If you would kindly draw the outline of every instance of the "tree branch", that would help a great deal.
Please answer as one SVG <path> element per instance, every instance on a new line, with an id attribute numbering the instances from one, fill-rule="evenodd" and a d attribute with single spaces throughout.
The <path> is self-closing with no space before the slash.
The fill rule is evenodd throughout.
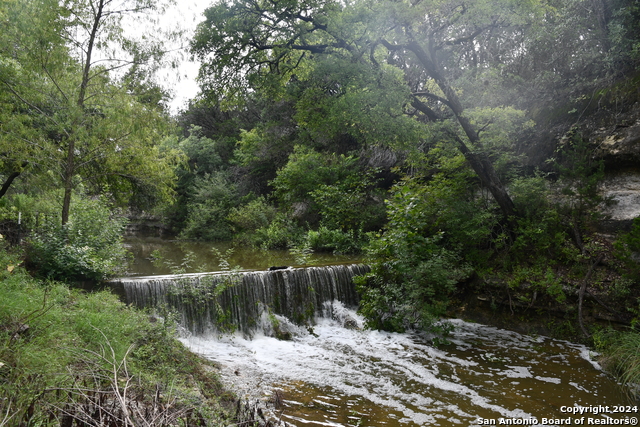
<path id="1" fill-rule="evenodd" d="M 415 97 L 419 97 L 421 96 L 429 98 L 435 101 L 440 102 L 444 104 L 450 108 L 452 108 L 451 104 L 450 104 L 449 100 L 446 99 L 432 93 L 424 91 L 420 92 L 416 92 L 411 95 Z"/>
<path id="2" fill-rule="evenodd" d="M 423 113 L 427 117 L 429 121 L 439 121 L 442 119 L 441 116 L 434 111 L 424 103 L 415 97 L 414 98 L 411 103 L 411 104 L 415 109 Z"/>
<path id="3" fill-rule="evenodd" d="M 2 198 L 6 193 L 13 182 L 22 172 L 22 170 L 16 170 L 7 177 L 7 178 L 0 189 L 0 198 Z M 24 161 L 21 166 L 23 168 L 27 166 L 28 162 Z"/>

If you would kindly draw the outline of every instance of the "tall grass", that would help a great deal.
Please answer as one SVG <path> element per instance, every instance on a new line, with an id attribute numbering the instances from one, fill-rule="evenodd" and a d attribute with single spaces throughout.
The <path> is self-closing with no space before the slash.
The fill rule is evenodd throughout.
<path id="1" fill-rule="evenodd" d="M 602 363 L 606 369 L 618 377 L 623 384 L 630 386 L 630 390 L 638 397 L 638 392 L 640 389 L 640 332 L 634 328 L 626 331 L 610 331 L 601 333 L 596 336 L 598 349 L 603 353 Z"/>
<path id="2" fill-rule="evenodd" d="M 224 389 L 206 362 L 189 352 L 175 337 L 173 325 L 126 306 L 109 292 L 84 293 L 57 282 L 34 280 L 20 266 L 19 257 L 0 249 L 0 426 L 121 425 L 225 425 L 228 411 L 225 407 L 236 400 Z"/>

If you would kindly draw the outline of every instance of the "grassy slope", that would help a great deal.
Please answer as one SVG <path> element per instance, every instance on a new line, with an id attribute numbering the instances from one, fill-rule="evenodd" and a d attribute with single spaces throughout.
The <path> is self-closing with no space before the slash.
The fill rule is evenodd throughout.
<path id="1" fill-rule="evenodd" d="M 34 280 L 20 267 L 12 268 L 18 259 L 0 251 L 0 426 L 30 425 L 71 425 L 72 418 L 102 417 L 105 426 L 110 421 L 119 426 L 126 417 L 133 424 L 147 425 L 142 420 L 158 425 L 223 425 L 230 404 L 235 398 L 224 390 L 207 362 L 190 353 L 175 339 L 172 327 L 124 304 L 109 292 L 84 293 L 60 283 L 46 283 Z"/>

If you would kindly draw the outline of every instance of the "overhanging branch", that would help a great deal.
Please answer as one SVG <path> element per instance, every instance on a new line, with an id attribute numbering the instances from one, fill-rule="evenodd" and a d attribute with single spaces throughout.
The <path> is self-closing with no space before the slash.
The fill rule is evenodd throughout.
<path id="1" fill-rule="evenodd" d="M 420 91 L 422 92 L 416 92 L 412 94 L 415 97 L 426 97 L 438 102 L 440 102 L 444 104 L 450 108 L 452 108 L 450 102 L 446 99 L 432 93 L 424 91 Z"/>

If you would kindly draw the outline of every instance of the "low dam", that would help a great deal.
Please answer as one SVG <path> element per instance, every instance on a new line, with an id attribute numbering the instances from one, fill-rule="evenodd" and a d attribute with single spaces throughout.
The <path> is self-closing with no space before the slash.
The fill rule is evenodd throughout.
<path id="1" fill-rule="evenodd" d="M 143 308 L 149 307 L 166 308 L 176 311 L 181 325 L 194 334 L 202 335 L 206 333 L 239 331 L 250 336 L 264 327 L 264 316 L 282 316 L 300 325 L 312 323 L 316 317 L 323 317 L 327 308 L 327 303 L 337 301 L 348 307 L 358 307 L 358 298 L 353 282 L 354 276 L 366 274 L 369 270 L 368 266 L 360 264 L 301 268 L 288 268 L 271 271 L 229 272 L 123 278 L 111 281 L 110 285 L 123 294 L 127 303 Z"/>
<path id="2" fill-rule="evenodd" d="M 365 265 L 337 265 L 331 266 L 233 273 L 218 273 L 121 279 L 113 282 L 129 303 L 154 309 L 159 316 L 172 311 L 184 328 L 181 341 L 193 351 L 217 363 L 223 380 L 247 401 L 281 402 L 270 410 L 272 419 L 280 420 L 279 426 L 331 427 L 348 426 L 373 427 L 397 427 L 501 425 L 636 425 L 639 408 L 620 385 L 600 368 L 593 353 L 586 346 L 537 335 L 526 335 L 457 319 L 447 319 L 453 330 L 444 342 L 422 332 L 394 333 L 363 329 L 363 319 L 356 313 L 358 298 L 352 278 L 370 271 Z"/>

